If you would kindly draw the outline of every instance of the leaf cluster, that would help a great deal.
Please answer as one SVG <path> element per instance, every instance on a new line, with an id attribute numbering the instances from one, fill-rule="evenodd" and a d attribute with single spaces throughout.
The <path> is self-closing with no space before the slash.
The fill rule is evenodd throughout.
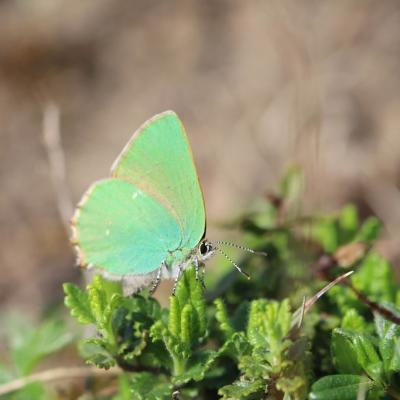
<path id="1" fill-rule="evenodd" d="M 80 345 L 81 355 L 90 363 L 102 368 L 118 365 L 124 372 L 119 379 L 119 389 L 113 399 L 223 399 L 227 400 L 276 399 L 294 400 L 311 399 L 362 399 L 399 398 L 399 318 L 397 309 L 400 293 L 390 263 L 373 249 L 379 237 L 380 223 L 374 216 L 361 221 L 354 205 L 349 205 L 331 215 L 299 216 L 303 178 L 301 170 L 292 167 L 284 177 L 278 190 L 261 203 L 256 211 L 240 217 L 234 222 L 243 230 L 243 236 L 250 247 L 269 252 L 267 260 L 245 256 L 240 262 L 253 278 L 248 282 L 230 270 L 220 279 L 211 283 L 211 291 L 205 294 L 192 269 L 186 270 L 167 309 L 163 309 L 155 300 L 145 294 L 124 298 L 119 285 L 96 276 L 85 292 L 72 284 L 65 284 L 65 303 L 79 323 L 96 325 L 95 337 L 82 340 Z M 347 284 L 335 286 L 310 309 L 304 299 L 311 299 L 329 281 L 351 269 L 356 270 Z"/>
<path id="2" fill-rule="evenodd" d="M 85 393 L 81 398 L 108 400 L 218 399 L 231 400 L 329 400 L 400 399 L 400 292 L 392 264 L 376 251 L 381 225 L 376 217 L 360 218 L 355 205 L 346 205 L 336 213 L 304 215 L 302 202 L 303 174 L 299 168 L 290 168 L 275 192 L 269 194 L 251 212 L 236 218 L 231 225 L 241 228 L 243 240 L 247 246 L 269 253 L 267 258 L 246 255 L 237 261 L 252 277 L 249 281 L 219 260 L 219 271 L 225 270 L 218 278 L 213 269 L 207 273 L 207 292 L 197 280 L 193 267 L 185 271 L 177 287 L 176 294 L 169 299 L 169 307 L 164 308 L 145 292 L 129 297 L 123 297 L 121 285 L 98 276 L 84 289 L 69 283 L 64 284 L 65 303 L 73 318 L 85 327 L 85 334 L 78 344 L 79 353 L 87 363 L 103 369 L 118 368 L 121 372 L 116 380 L 106 381 L 109 386 L 105 394 Z M 53 327 L 51 320 L 35 330 L 20 329 L 23 338 L 10 343 L 14 366 L 12 370 L 0 368 L 0 379 L 5 381 L 31 373 L 42 358 L 62 347 L 72 339 L 63 329 Z M 52 398 L 41 384 L 34 384 L 12 394 L 12 399 L 26 399 Z M 350 270 L 355 271 L 349 279 L 338 284 L 321 297 L 316 295 L 331 281 Z M 28 398 L 23 390 L 30 390 Z"/>

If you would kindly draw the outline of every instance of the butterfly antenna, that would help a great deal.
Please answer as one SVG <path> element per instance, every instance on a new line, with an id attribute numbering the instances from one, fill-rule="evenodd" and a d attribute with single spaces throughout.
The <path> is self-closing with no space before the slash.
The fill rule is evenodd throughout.
<path id="1" fill-rule="evenodd" d="M 248 274 L 240 268 L 240 266 L 229 257 L 224 251 L 217 247 L 216 246 L 216 250 L 220 252 L 237 270 L 242 274 L 248 278 L 246 279 L 250 279 L 250 275 Z"/>
<path id="2" fill-rule="evenodd" d="M 241 250 L 246 251 L 250 253 L 258 255 L 267 256 L 267 253 L 265 252 L 260 251 L 256 251 L 250 248 L 245 247 L 234 243 L 223 241 L 217 241 L 216 243 L 219 245 L 221 245 L 233 247 Z"/>

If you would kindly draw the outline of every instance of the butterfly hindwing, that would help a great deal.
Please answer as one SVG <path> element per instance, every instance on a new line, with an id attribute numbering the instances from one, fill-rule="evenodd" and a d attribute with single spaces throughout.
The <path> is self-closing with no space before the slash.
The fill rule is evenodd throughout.
<path id="1" fill-rule="evenodd" d="M 112 177 L 129 181 L 166 208 L 176 220 L 180 228 L 181 234 L 181 247 L 192 248 L 198 244 L 205 231 L 205 214 L 203 198 L 187 136 L 181 122 L 175 113 L 170 110 L 154 117 L 145 123 L 134 135 L 114 164 L 112 171 Z"/>
<path id="2" fill-rule="evenodd" d="M 82 264 L 92 264 L 102 268 L 111 273 L 120 275 L 133 274 L 143 274 L 157 269 L 166 258 L 169 250 L 177 248 L 181 240 L 181 233 L 180 228 L 172 214 L 158 201 L 129 182 L 117 179 L 107 179 L 96 183 L 90 188 L 83 198 L 73 220 L 74 234 L 73 239 L 78 245 L 80 260 Z"/>

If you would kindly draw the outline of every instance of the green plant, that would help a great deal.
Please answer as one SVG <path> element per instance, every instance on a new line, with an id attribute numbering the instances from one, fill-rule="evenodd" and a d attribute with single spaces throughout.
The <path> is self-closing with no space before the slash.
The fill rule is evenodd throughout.
<path id="1" fill-rule="evenodd" d="M 379 239 L 380 223 L 374 216 L 361 220 L 354 205 L 347 205 L 337 212 L 329 215 L 299 215 L 303 174 L 298 168 L 291 168 L 284 177 L 276 193 L 271 194 L 252 212 L 237 218 L 231 224 L 240 228 L 247 246 L 268 252 L 267 258 L 246 255 L 238 262 L 252 277 L 248 281 L 230 267 L 222 265 L 223 275 L 208 270 L 206 292 L 197 280 L 192 267 L 185 271 L 177 287 L 176 294 L 169 299 L 169 307 L 164 308 L 145 291 L 129 297 L 123 297 L 121 285 L 98 276 L 84 290 L 70 283 L 64 284 L 65 303 L 74 319 L 91 329 L 92 336 L 79 340 L 78 347 L 81 357 L 95 368 L 113 371 L 106 392 L 101 394 L 89 387 L 81 395 L 104 400 L 161 399 L 292 400 L 400 399 L 400 292 L 391 263 L 375 250 L 375 244 Z M 39 340 L 30 338 L 13 356 L 16 365 L 10 377 L 10 368 L 0 368 L 0 379 L 7 381 L 18 376 L 31 373 L 39 358 L 48 353 Z M 38 383 L 13 393 L 11 398 L 51 398 L 45 385 Z M 351 277 L 335 285 L 323 296 L 317 293 L 331 281 L 350 270 L 355 270 Z M 24 397 L 24 390 L 32 391 L 31 397 Z"/>
<path id="2" fill-rule="evenodd" d="M 9 357 L 11 362 L 7 365 L 4 363 L 0 364 L 0 384 L 5 384 L 16 379 L 23 379 L 34 372 L 41 361 L 62 349 L 73 341 L 74 337 L 69 331 L 65 322 L 54 316 L 48 317 L 39 325 L 35 325 L 29 322 L 28 318 L 22 318 L 16 314 L 8 315 L 2 317 L 3 336 L 9 350 Z M 19 400 L 37 400 L 45 398 L 46 392 L 43 384 L 39 382 L 33 382 L 24 386 L 16 393 L 5 396 L 3 398 Z"/>

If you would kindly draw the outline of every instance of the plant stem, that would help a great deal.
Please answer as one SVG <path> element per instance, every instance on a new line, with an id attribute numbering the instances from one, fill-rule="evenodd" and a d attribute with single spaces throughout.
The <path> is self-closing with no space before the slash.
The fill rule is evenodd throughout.
<path id="1" fill-rule="evenodd" d="M 186 364 L 185 360 L 183 360 L 177 357 L 173 357 L 174 372 L 174 376 L 180 375 L 184 373 L 185 371 Z"/>

